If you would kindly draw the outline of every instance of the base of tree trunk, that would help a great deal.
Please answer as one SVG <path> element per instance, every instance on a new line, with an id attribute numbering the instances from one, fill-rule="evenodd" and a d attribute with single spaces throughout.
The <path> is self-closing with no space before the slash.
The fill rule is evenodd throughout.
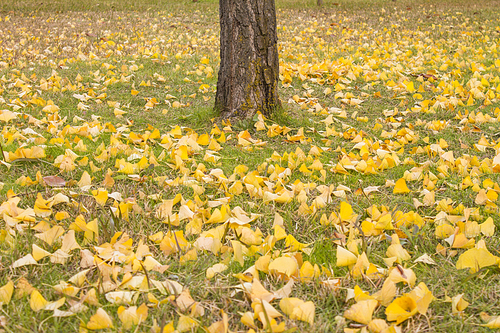
<path id="1" fill-rule="evenodd" d="M 244 118 L 251 117 L 258 111 L 267 116 L 271 115 L 280 104 L 278 96 L 279 63 L 277 45 L 276 17 L 274 0 L 220 0 L 219 4 L 220 8 L 221 42 L 220 50 L 221 64 L 219 69 L 215 107 L 223 118 Z"/>

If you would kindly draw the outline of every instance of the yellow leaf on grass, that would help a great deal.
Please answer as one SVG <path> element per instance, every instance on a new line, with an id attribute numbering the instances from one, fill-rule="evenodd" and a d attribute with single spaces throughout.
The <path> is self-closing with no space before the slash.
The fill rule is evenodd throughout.
<path id="1" fill-rule="evenodd" d="M 17 260 L 9 267 L 14 268 L 15 268 L 27 265 L 36 265 L 37 263 L 31 254 L 29 254 Z"/>
<path id="2" fill-rule="evenodd" d="M 209 333 L 227 333 L 229 330 L 229 318 L 227 314 L 222 310 L 220 310 L 223 318 L 223 320 L 212 323 L 207 329 Z"/>
<path id="3" fill-rule="evenodd" d="M 385 312 L 387 317 L 387 321 L 396 321 L 396 324 L 399 324 L 406 320 L 418 312 L 417 305 L 414 299 L 408 295 L 403 295 L 395 300 L 387 307 Z"/>
<path id="4" fill-rule="evenodd" d="M 373 297 L 377 300 L 384 306 L 388 306 L 393 300 L 396 295 L 397 288 L 395 283 L 389 279 L 386 279 L 381 289 L 377 292 L 373 294 Z"/>
<path id="5" fill-rule="evenodd" d="M 112 188 L 115 182 L 111 175 L 112 174 L 108 171 L 105 176 L 105 178 L 102 183 L 102 187 L 103 186 L 109 189 L 110 188 Z"/>
<path id="6" fill-rule="evenodd" d="M 32 253 L 33 259 L 35 259 L 37 261 L 47 256 L 50 256 L 51 254 L 51 253 L 41 248 L 35 244 L 32 244 Z"/>
<path id="7" fill-rule="evenodd" d="M 385 320 L 381 319 L 374 319 L 369 323 L 367 327 L 369 332 L 377 333 L 392 332 L 389 330 L 389 326 Z"/>
<path id="8" fill-rule="evenodd" d="M 311 325 L 314 323 L 315 307 L 314 303 L 310 301 L 305 302 L 297 298 L 284 298 L 279 303 L 281 310 L 291 318 L 289 319 L 293 319 L 302 321 L 307 322 Z"/>
<path id="9" fill-rule="evenodd" d="M 347 319 L 363 324 L 368 325 L 372 318 L 373 313 L 379 302 L 373 299 L 369 299 L 371 300 L 366 300 L 360 301 L 353 305 L 347 310 L 345 311 L 344 316 Z"/>
<path id="10" fill-rule="evenodd" d="M 489 237 L 493 236 L 495 231 L 495 227 L 493 219 L 490 217 L 488 217 L 483 223 L 479 225 L 480 231 L 482 234 Z"/>
<path id="11" fill-rule="evenodd" d="M 123 327 L 127 330 L 131 328 L 135 325 L 137 325 L 142 322 L 146 319 L 148 314 L 148 310 L 147 306 L 143 303 L 139 308 L 136 306 L 132 306 L 126 309 L 123 305 L 119 307 L 117 312 L 119 319 L 123 322 Z"/>
<path id="12" fill-rule="evenodd" d="M 296 259 L 289 257 L 279 257 L 270 263 L 268 268 L 270 273 L 272 273 L 280 275 L 285 275 L 288 277 L 293 276 L 297 273 L 298 269 L 298 264 L 296 260 Z"/>
<path id="13" fill-rule="evenodd" d="M 432 293 L 422 281 L 418 286 L 413 289 L 409 294 L 410 297 L 415 300 L 417 308 L 417 311 L 421 314 L 425 314 L 430 304 L 435 298 L 432 294 Z"/>
<path id="14" fill-rule="evenodd" d="M 351 205 L 344 201 L 341 201 L 340 206 L 340 217 L 342 221 L 350 222 L 355 220 L 357 216 L 358 215 L 354 213 L 352 208 Z"/>
<path id="15" fill-rule="evenodd" d="M 16 300 L 17 299 L 19 299 L 29 295 L 35 290 L 35 288 L 31 286 L 27 280 L 23 277 L 17 282 L 15 293 Z"/>
<path id="16" fill-rule="evenodd" d="M 108 193 L 106 190 L 100 189 L 98 190 L 94 190 L 93 189 L 92 194 L 96 201 L 99 205 L 104 206 L 108 198 Z"/>
<path id="17" fill-rule="evenodd" d="M 240 242 L 235 240 L 231 240 L 234 256 L 234 260 L 238 262 L 242 268 L 244 265 L 244 247 Z"/>
<path id="18" fill-rule="evenodd" d="M 480 326 L 482 326 L 487 327 L 492 329 L 496 328 L 500 328 L 500 316 L 494 316 L 489 318 L 487 323 Z"/>
<path id="19" fill-rule="evenodd" d="M 254 314 L 251 312 L 245 312 L 240 319 L 243 324 L 249 327 L 257 329 L 257 326 L 255 325 L 254 318 Z"/>
<path id="20" fill-rule="evenodd" d="M 29 301 L 31 309 L 36 312 L 41 311 L 39 310 L 45 309 L 48 303 L 38 290 L 33 290 L 30 297 L 30 301 Z"/>
<path id="21" fill-rule="evenodd" d="M 121 110 L 117 108 L 114 108 L 113 114 L 114 112 L 115 117 L 119 118 L 120 117 L 127 113 L 126 111 Z"/>
<path id="22" fill-rule="evenodd" d="M 84 171 L 80 180 L 77 184 L 82 190 L 87 190 L 90 188 L 91 184 L 91 178 L 87 171 Z"/>
<path id="23" fill-rule="evenodd" d="M 64 251 L 62 252 L 68 253 L 74 249 L 81 249 L 80 245 L 77 242 L 75 238 L 75 231 L 73 230 L 69 230 L 64 236 L 62 242 L 62 243 L 60 250 Z"/>
<path id="24" fill-rule="evenodd" d="M 470 268 L 470 273 L 472 274 L 477 272 L 481 268 L 498 264 L 500 258 L 493 255 L 487 249 L 481 248 L 472 248 L 461 254 L 458 260 L 456 265 L 457 269 L 461 269 Z"/>
<path id="25" fill-rule="evenodd" d="M 0 307 L 5 304 L 9 304 L 10 301 L 12 297 L 14 289 L 14 283 L 11 281 L 8 282 L 8 283 L 0 288 Z"/>
<path id="26" fill-rule="evenodd" d="M 7 122 L 8 122 L 13 119 L 16 118 L 16 115 L 12 112 L 8 110 L 0 110 L 0 121 Z"/>
<path id="27" fill-rule="evenodd" d="M 401 178 L 397 181 L 396 182 L 393 191 L 394 194 L 402 194 L 409 193 L 410 191 L 406 184 L 406 180 L 403 178 Z"/>
<path id="28" fill-rule="evenodd" d="M 97 313 L 90 317 L 90 319 L 86 326 L 87 329 L 94 330 L 110 328 L 114 328 L 112 321 L 112 320 L 104 309 L 100 308 L 95 312 Z"/>
<path id="29" fill-rule="evenodd" d="M 49 246 L 53 244 L 55 240 L 57 240 L 63 233 L 64 235 L 64 228 L 61 227 L 56 225 L 50 229 L 42 233 L 38 234 L 34 236 L 46 242 Z"/>
<path id="30" fill-rule="evenodd" d="M 55 290 L 59 293 L 72 297 L 75 297 L 78 292 L 79 292 L 80 288 L 74 286 L 64 281 L 60 281 L 58 285 L 53 286 L 54 290 Z"/>
<path id="31" fill-rule="evenodd" d="M 386 254 L 389 258 L 394 257 L 396 258 L 396 262 L 401 263 L 404 261 L 411 259 L 411 257 L 408 252 L 404 249 L 400 243 L 399 238 L 397 234 L 395 234 L 390 237 L 392 237 L 392 241 L 391 245 L 387 248 Z"/>
<path id="32" fill-rule="evenodd" d="M 452 314 L 457 315 L 461 314 L 467 308 L 469 304 L 469 302 L 465 301 L 463 298 L 463 294 L 460 294 L 455 296 L 451 298 L 452 306 Z"/>
<path id="33" fill-rule="evenodd" d="M 411 287 L 415 286 L 416 280 L 416 276 L 410 267 L 406 269 L 397 264 L 396 267 L 390 268 L 388 278 L 392 280 L 395 283 L 403 282 L 407 284 Z"/>
<path id="34" fill-rule="evenodd" d="M 198 324 L 198 322 L 193 319 L 189 316 L 181 315 L 178 322 L 177 329 L 178 332 L 190 332 L 195 331 L 195 328 Z"/>
<path id="35" fill-rule="evenodd" d="M 186 311 L 190 310 L 192 315 L 197 316 L 202 316 L 204 313 L 204 308 L 197 302 L 192 298 L 188 289 L 184 289 L 176 299 L 176 303 L 180 310 L 182 311 Z"/>
<path id="36" fill-rule="evenodd" d="M 65 304 L 67 298 L 63 297 L 58 300 L 53 302 L 48 302 L 44 308 L 44 310 L 54 311 L 56 310 Z"/>
<path id="37" fill-rule="evenodd" d="M 337 260 L 336 265 L 340 267 L 346 266 L 350 266 L 356 264 L 357 260 L 357 256 L 356 255 L 340 246 L 337 246 Z"/>
<path id="38" fill-rule="evenodd" d="M 357 303 L 358 302 L 366 300 L 369 300 L 376 299 L 372 296 L 368 294 L 370 293 L 365 292 L 357 285 L 353 288 L 352 298 L 353 296 Z M 349 298 L 349 294 L 348 292 L 348 296 Z"/>
<path id="39" fill-rule="evenodd" d="M 255 313 L 257 318 L 266 326 L 268 322 L 268 319 L 274 319 L 283 315 L 277 311 L 270 303 L 264 300 L 255 300 L 251 305 L 254 310 Z"/>
<path id="40" fill-rule="evenodd" d="M 217 273 L 220 273 L 228 269 L 228 266 L 224 264 L 220 263 L 218 263 L 207 269 L 206 273 L 206 277 L 209 279 L 213 278 Z"/>
<path id="41" fill-rule="evenodd" d="M 268 302 L 270 302 L 276 298 L 276 296 L 274 293 L 270 292 L 266 289 L 264 287 L 257 278 L 253 279 L 253 280 L 252 284 L 243 284 L 243 288 L 248 295 L 252 301 L 260 300 L 264 300 Z"/>

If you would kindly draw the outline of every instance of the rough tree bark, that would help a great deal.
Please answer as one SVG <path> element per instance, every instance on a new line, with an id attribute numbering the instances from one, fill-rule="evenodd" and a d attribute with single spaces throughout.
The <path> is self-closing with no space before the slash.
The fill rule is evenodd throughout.
<path id="1" fill-rule="evenodd" d="M 251 117 L 258 111 L 268 117 L 280 105 L 278 94 L 279 65 L 277 43 L 275 0 L 220 0 L 220 55 L 221 61 L 218 78 L 215 107 L 223 118 L 244 118 Z"/>

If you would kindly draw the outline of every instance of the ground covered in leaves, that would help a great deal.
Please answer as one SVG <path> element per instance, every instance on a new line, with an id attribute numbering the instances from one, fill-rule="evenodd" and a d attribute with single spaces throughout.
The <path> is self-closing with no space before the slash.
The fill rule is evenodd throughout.
<path id="1" fill-rule="evenodd" d="M 284 108 L 269 120 L 260 115 L 238 123 L 222 122 L 212 110 L 218 66 L 218 4 L 165 1 L 161 6 L 141 0 L 132 8 L 121 8 L 111 1 L 81 3 L 71 0 L 33 7 L 22 1 L 0 3 L 0 226 L 0 332 L 85 332 L 89 331 L 182 332 L 486 332 L 500 327 L 499 249 L 500 99 L 500 4 L 496 0 L 473 4 L 454 1 L 423 5 L 398 2 L 327 1 L 321 10 L 304 1 L 277 1 L 280 60 L 280 94 Z"/>

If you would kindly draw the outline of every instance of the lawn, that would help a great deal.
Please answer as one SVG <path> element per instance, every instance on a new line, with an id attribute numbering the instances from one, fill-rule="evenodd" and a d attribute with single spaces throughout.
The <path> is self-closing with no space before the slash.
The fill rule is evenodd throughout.
<path id="1" fill-rule="evenodd" d="M 222 121 L 213 110 L 219 60 L 218 3 L 212 0 L 64 1 L 0 1 L 0 332 L 486 332 L 500 328 L 500 242 L 498 238 L 500 175 L 500 1 L 440 1 L 325 0 L 321 8 L 314 1 L 277 0 L 280 65 L 280 97 L 283 107 L 268 119 L 257 113 L 253 119 Z"/>

